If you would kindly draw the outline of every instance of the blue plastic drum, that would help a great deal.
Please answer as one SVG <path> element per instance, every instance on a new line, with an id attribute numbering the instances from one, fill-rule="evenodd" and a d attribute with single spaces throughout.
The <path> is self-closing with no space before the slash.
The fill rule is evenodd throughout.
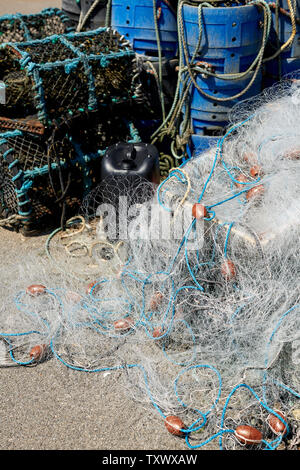
<path id="1" fill-rule="evenodd" d="M 228 7 L 203 8 L 202 20 L 203 30 L 199 53 L 196 57 L 207 62 L 212 65 L 217 73 L 236 73 L 245 71 L 255 59 L 262 43 L 262 24 L 263 18 L 261 10 L 257 6 L 251 5 L 246 6 Z M 185 39 L 190 57 L 193 55 L 197 46 L 199 35 L 198 8 L 190 5 L 184 5 L 183 10 L 183 19 L 185 34 Z"/>
<path id="2" fill-rule="evenodd" d="M 203 135 L 211 131 L 208 129 L 212 126 L 220 129 L 225 127 L 228 123 L 228 114 L 233 106 L 242 100 L 258 95 L 261 91 L 262 74 L 260 70 L 251 87 L 239 98 L 222 102 L 217 101 L 214 98 L 229 98 L 237 95 L 246 88 L 253 75 L 253 71 L 245 78 L 239 80 L 229 81 L 211 77 L 206 80 L 198 76 L 196 81 L 199 86 L 205 93 L 209 94 L 212 98 L 207 100 L 193 85 L 190 94 L 190 116 L 192 120 L 193 129 L 195 134 Z"/>
<path id="3" fill-rule="evenodd" d="M 202 12 L 202 37 L 199 48 L 197 49 L 200 31 L 199 22 L 199 10 L 197 6 L 184 5 L 182 12 L 184 35 L 183 40 L 188 54 L 189 62 L 195 53 L 194 63 L 204 64 L 208 71 L 219 75 L 228 74 L 237 74 L 247 71 L 260 52 L 262 59 L 263 21 L 263 11 L 255 5 L 228 7 L 203 7 Z M 211 135 L 211 127 L 224 128 L 228 123 L 228 113 L 232 107 L 240 101 L 259 94 L 262 89 L 262 68 L 259 61 L 252 71 L 248 72 L 245 76 L 222 79 L 203 73 L 197 73 L 196 82 L 201 91 L 191 83 L 188 103 L 194 134 L 199 135 Z M 188 112 L 186 106 L 183 112 Z"/>

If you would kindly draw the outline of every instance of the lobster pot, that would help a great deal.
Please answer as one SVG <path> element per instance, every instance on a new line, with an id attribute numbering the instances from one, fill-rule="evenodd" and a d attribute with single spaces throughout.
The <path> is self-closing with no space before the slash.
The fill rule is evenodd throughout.
<path id="1" fill-rule="evenodd" d="M 63 116 L 69 116 L 77 112 L 92 111 L 113 104 L 131 101 L 135 94 L 134 72 L 135 66 L 135 55 L 132 49 L 125 45 L 119 34 L 108 29 L 101 28 L 96 31 L 76 34 L 56 35 L 40 40 L 11 44 L 5 44 L 0 47 L 0 79 L 4 82 L 6 90 L 6 103 L 0 106 L 0 115 L 14 119 L 35 115 L 44 124 L 49 125 L 53 120 Z"/>
<path id="2" fill-rule="evenodd" d="M 36 14 L 24 15 L 18 13 L 11 15 L 5 15 L 0 17 L 0 44 L 8 42 L 20 42 L 41 39 L 54 34 L 65 34 L 74 31 L 74 27 L 68 16 L 62 11 L 56 8 L 47 8 Z"/>
<path id="3" fill-rule="evenodd" d="M 178 38 L 177 27 L 176 10 L 169 8 L 170 2 L 166 2 L 162 0 L 156 0 L 156 7 L 154 10 L 153 0 L 112 0 L 111 19 L 111 26 L 128 39 L 133 48 L 136 53 L 152 57 L 159 57 L 159 48 L 163 57 L 170 59 L 176 56 L 178 48 Z"/>
<path id="4" fill-rule="evenodd" d="M 95 3 L 95 0 L 62 0 L 62 9 L 72 22 L 74 26 L 78 25 L 80 17 L 85 18 L 86 19 L 81 30 L 84 31 L 93 30 L 106 26 L 106 10 L 107 0 L 100 0 L 94 9 L 92 8 Z"/>
<path id="5" fill-rule="evenodd" d="M 199 66 L 198 71 L 195 67 L 197 87 L 191 82 L 187 101 L 183 109 L 184 113 L 190 113 L 193 131 L 195 135 L 214 135 L 217 131 L 220 135 L 228 122 L 228 113 L 233 106 L 241 100 L 257 95 L 261 91 L 262 83 L 261 67 L 259 62 L 244 76 L 237 75 L 247 71 L 254 62 L 261 50 L 263 36 L 262 27 L 263 16 L 262 12 L 257 6 L 251 5 L 228 7 L 203 7 L 199 29 L 199 8 L 185 4 L 182 9 L 183 29 L 183 40 L 184 61 L 192 66 Z M 234 77 L 218 78 L 212 75 L 238 74 Z"/>
<path id="6" fill-rule="evenodd" d="M 2 226 L 6 221 L 8 227 L 24 230 L 24 234 L 35 229 L 38 224 L 42 230 L 51 217 L 55 225 L 58 221 L 58 205 L 54 202 L 62 196 L 63 186 L 60 186 L 59 176 L 67 182 L 67 169 L 72 159 L 76 157 L 74 149 L 67 138 L 59 139 L 51 144 L 51 151 L 47 152 L 48 148 L 47 140 L 31 133 L 16 130 L 12 131 L 5 131 L 0 134 L 0 162 L 1 172 L 0 185 Z M 74 211 L 80 205 L 79 190 L 75 199 L 70 196 L 78 180 L 73 173 L 72 188 L 68 187 L 68 196 L 63 200 L 68 207 L 67 213 L 71 212 L 72 204 L 74 204 Z M 51 183 L 49 176 L 51 172 Z"/>
<path id="7" fill-rule="evenodd" d="M 139 137 L 132 123 L 126 119 L 117 118 L 108 113 L 98 114 L 94 116 L 88 115 L 75 118 L 51 131 L 47 130 L 42 134 L 39 128 L 32 126 L 31 131 L 11 130 L 15 122 L 0 122 L 0 205 L 1 225 L 22 230 L 25 235 L 51 227 L 56 227 L 64 222 L 65 218 L 72 217 L 78 213 L 83 198 L 100 180 L 99 168 L 101 160 L 108 146 L 113 142 L 115 138 L 130 142 L 139 142 Z"/>
<path id="8" fill-rule="evenodd" d="M 291 8 L 296 20 L 295 25 L 295 35 L 293 41 L 276 57 L 265 62 L 265 75 L 264 86 L 270 86 L 283 77 L 300 69 L 300 0 L 293 0 L 289 3 L 285 0 L 279 0 L 277 8 L 274 3 L 268 2 L 272 12 L 272 23 L 269 41 L 269 45 L 266 58 L 271 57 L 283 45 L 287 42 L 292 35 L 293 29 L 291 18 Z"/>

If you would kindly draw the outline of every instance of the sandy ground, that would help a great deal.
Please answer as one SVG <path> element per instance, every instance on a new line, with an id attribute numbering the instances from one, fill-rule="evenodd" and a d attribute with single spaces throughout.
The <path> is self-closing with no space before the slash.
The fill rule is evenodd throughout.
<path id="1" fill-rule="evenodd" d="M 182 439 L 171 436 L 165 429 L 163 421 L 158 413 L 152 407 L 139 405 L 126 393 L 120 371 L 107 374 L 89 374 L 71 370 L 53 358 L 35 367 L 20 367 L 0 368 L 0 450 L 92 450 L 187 450 L 186 444 Z M 37 273 L 39 260 L 47 259 L 44 248 L 47 235 L 29 238 L 25 238 L 21 234 L 0 228 L 1 277 L 0 282 L 0 302 L 2 307 L 7 289 L 14 291 L 16 285 L 26 287 L 26 279 L 18 279 L 19 263 L 26 263 L 29 255 L 35 254 L 37 264 L 34 269 Z M 7 315 L 12 315 L 16 312 L 7 311 Z"/>
<path id="2" fill-rule="evenodd" d="M 35 367 L 22 367 L 0 368 L 0 450 L 39 450 L 43 449 L 76 450 L 96 449 L 115 450 L 151 449 L 170 450 L 186 450 L 186 445 L 181 439 L 173 437 L 165 431 L 163 420 L 150 406 L 145 409 L 125 393 L 120 371 L 109 374 L 89 374 L 73 371 L 53 359 Z M 44 257 L 44 247 L 47 236 L 25 238 L 20 234 L 0 228 L 1 278 L 0 286 L 1 298 L 1 306 L 4 299 L 3 285 L 12 285 L 14 278 L 18 284 L 18 265 L 31 253 L 36 253 L 37 264 L 40 256 Z"/>
<path id="3" fill-rule="evenodd" d="M 165 429 L 163 420 L 152 406 L 136 403 L 126 391 L 121 372 L 115 371 L 108 374 L 102 373 L 89 374 L 71 370 L 52 357 L 51 359 L 34 367 L 0 367 L 0 450 L 178 450 L 188 450 L 184 440 L 171 436 Z M 6 315 L 15 315 L 17 312 L 15 308 L 6 307 L 5 297 L 12 298 L 19 288 L 25 289 L 29 281 L 24 275 L 20 276 L 20 272 L 24 272 L 21 266 L 25 266 L 38 276 L 41 264 L 48 260 L 45 250 L 45 245 L 48 235 L 27 238 L 20 234 L 0 227 L 0 252 L 1 256 L 0 293 L 0 309 L 3 316 L 3 303 L 8 310 Z"/>
<path id="4" fill-rule="evenodd" d="M 157 412 L 144 408 L 128 397 L 122 385 L 120 372 L 107 375 L 99 374 L 85 374 L 71 370 L 54 360 L 50 361 L 33 368 L 16 367 L 12 368 L 0 368 L 0 450 L 67 450 L 83 450 L 87 449 L 110 450 L 156 450 L 187 450 L 186 444 L 181 439 L 173 437 L 165 431 L 163 421 Z M 45 236 L 25 239 L 20 234 L 0 229 L 1 277 L 1 283 L 7 282 L 7 272 L 12 277 L 17 270 L 16 260 L 21 260 L 26 252 L 44 250 Z M 60 7 L 60 0 L 14 0 L 8 1 L 0 0 L 0 15 L 18 12 L 23 13 L 34 13 L 48 7 Z"/>
<path id="5" fill-rule="evenodd" d="M 40 11 L 45 8 L 52 7 L 61 7 L 61 0 L 12 0 L 8 1 L 4 0 L 1 0 L 0 5 L 0 15 L 7 14 L 12 14 L 17 12 L 27 14 L 32 13 L 36 13 Z"/>

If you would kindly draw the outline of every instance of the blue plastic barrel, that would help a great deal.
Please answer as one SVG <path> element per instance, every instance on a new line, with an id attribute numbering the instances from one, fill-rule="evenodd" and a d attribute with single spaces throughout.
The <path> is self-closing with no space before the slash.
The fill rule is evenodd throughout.
<path id="1" fill-rule="evenodd" d="M 214 100 L 214 98 L 226 98 L 234 96 L 243 91 L 253 76 L 253 71 L 245 78 L 239 80 L 229 81 L 211 77 L 205 80 L 198 75 L 196 82 L 203 91 L 212 96 L 212 99 L 208 99 L 200 94 L 200 93 L 193 85 L 190 95 L 190 115 L 192 120 L 193 130 L 195 134 L 204 135 L 210 132 L 210 127 L 224 128 L 228 123 L 228 114 L 233 106 L 243 99 L 247 99 L 257 95 L 262 91 L 262 74 L 260 70 L 250 89 L 239 98 L 222 102 Z"/>
<path id="2" fill-rule="evenodd" d="M 262 45 L 263 33 L 262 25 L 263 17 L 262 11 L 256 5 L 249 5 L 230 7 L 204 7 L 202 11 L 202 38 L 198 50 L 196 49 L 199 39 L 199 15 L 198 6 L 184 5 L 182 12 L 184 31 L 184 40 L 188 53 L 189 61 L 196 51 L 194 63 L 199 62 L 207 66 L 208 70 L 220 75 L 225 74 L 238 74 L 247 70 L 257 57 Z M 211 127 L 224 128 L 228 123 L 228 111 L 241 100 L 249 98 L 260 93 L 262 89 L 262 69 L 259 65 L 255 74 L 256 67 L 244 77 L 240 78 L 224 79 L 198 73 L 196 80 L 197 85 L 208 97 L 203 94 L 192 84 L 190 88 L 189 101 L 190 113 L 194 134 L 204 136 L 211 133 Z M 248 85 L 253 77 L 253 83 L 249 88 Z M 219 101 L 220 97 L 227 100 Z M 230 100 L 237 95 L 241 95 L 236 98 Z M 188 111 L 185 107 L 184 112 Z"/>
<path id="3" fill-rule="evenodd" d="M 197 54 L 199 60 L 204 60 L 212 65 L 217 73 L 235 73 L 245 71 L 254 60 L 260 48 L 262 40 L 262 33 L 261 22 L 263 18 L 262 14 L 258 7 L 251 5 L 234 7 L 204 7 L 202 11 L 203 28 L 202 39 L 200 45 L 201 54 Z M 183 10 L 183 18 L 186 41 L 190 57 L 191 57 L 195 50 L 198 42 L 199 35 L 198 12 L 198 8 L 190 5 L 184 5 Z"/>
<path id="4" fill-rule="evenodd" d="M 273 59 L 265 62 L 265 86 L 269 86 L 284 76 L 290 73 L 300 69 L 300 0 L 291 0 L 291 5 L 294 10 L 295 16 L 297 18 L 296 27 L 296 34 L 292 42 L 280 55 Z M 269 41 L 269 45 L 266 57 L 272 56 L 276 50 L 288 41 L 292 33 L 292 24 L 289 16 L 290 12 L 289 5 L 287 0 L 279 0 L 278 3 L 279 10 L 278 15 L 278 23 L 274 3 L 267 0 L 272 10 L 272 26 Z"/>
<path id="5" fill-rule="evenodd" d="M 155 22 L 153 0 L 112 0 L 111 15 L 111 27 L 127 38 L 136 53 L 152 57 L 159 57 L 159 47 L 157 39 L 157 31 L 159 31 L 159 42 L 162 56 L 169 59 L 173 58 L 177 55 L 178 43 L 176 12 L 172 11 L 164 0 L 156 0 L 156 4 L 155 11 L 157 23 Z"/>

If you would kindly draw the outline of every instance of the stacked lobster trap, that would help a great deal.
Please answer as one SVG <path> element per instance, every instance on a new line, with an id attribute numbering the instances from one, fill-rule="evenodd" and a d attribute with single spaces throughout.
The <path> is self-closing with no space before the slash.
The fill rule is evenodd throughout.
<path id="1" fill-rule="evenodd" d="M 36 14 L 23 15 L 18 13 L 13 15 L 5 15 L 0 18 L 0 43 L 13 42 L 18 42 L 30 40 L 41 39 L 54 34 L 64 34 L 72 31 L 75 29 L 69 17 L 62 11 L 57 8 L 47 8 Z"/>
<path id="2" fill-rule="evenodd" d="M 21 228 L 25 235 L 50 224 L 64 223 L 65 217 L 70 217 L 77 211 L 85 194 L 100 180 L 99 161 L 108 146 L 119 140 L 134 142 L 139 140 L 138 134 L 130 120 L 130 106 L 138 99 L 139 87 L 135 56 L 127 41 L 116 32 L 108 28 L 101 28 L 92 32 L 59 34 L 36 40 L 14 43 L 5 43 L 0 46 L 0 80 L 4 83 L 5 104 L 0 104 L 0 142 L 1 170 L 0 187 L 3 225 Z"/>

